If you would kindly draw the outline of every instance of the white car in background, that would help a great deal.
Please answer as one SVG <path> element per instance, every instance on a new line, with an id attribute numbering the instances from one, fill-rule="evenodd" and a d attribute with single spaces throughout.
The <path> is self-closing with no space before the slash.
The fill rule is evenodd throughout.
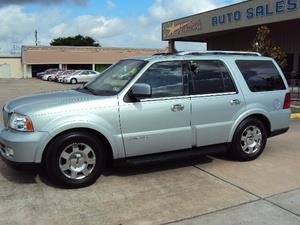
<path id="1" fill-rule="evenodd" d="M 56 76 L 58 74 L 62 72 L 63 71 L 57 70 L 59 71 L 55 71 L 47 73 L 46 74 L 42 76 L 42 80 L 49 81 L 53 80 L 52 79 L 52 76 Z"/>
<path id="2" fill-rule="evenodd" d="M 76 72 L 70 75 L 66 76 L 63 77 L 63 83 L 69 83 L 73 84 L 82 83 L 86 83 L 94 79 L 100 75 L 102 73 L 96 72 L 98 71 L 88 70 L 83 70 Z"/>
<path id="3" fill-rule="evenodd" d="M 65 71 L 64 71 L 61 73 L 54 76 L 52 80 L 58 82 L 62 82 L 63 78 L 64 77 L 68 75 L 70 75 L 78 71 L 74 70 L 67 70 Z"/>

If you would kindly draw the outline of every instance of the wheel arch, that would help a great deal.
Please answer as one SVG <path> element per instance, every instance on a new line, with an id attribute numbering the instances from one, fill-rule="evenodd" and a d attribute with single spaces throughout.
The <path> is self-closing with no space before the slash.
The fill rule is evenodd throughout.
<path id="1" fill-rule="evenodd" d="M 41 159 L 41 163 L 44 164 L 47 153 L 50 150 L 49 146 L 60 136 L 67 133 L 74 132 L 84 132 L 89 133 L 93 135 L 101 140 L 105 146 L 105 158 L 106 156 L 107 164 L 108 166 L 112 165 L 114 157 L 114 155 L 111 143 L 109 141 L 103 134 L 96 130 L 90 128 L 86 128 L 82 127 L 80 128 L 74 128 L 65 130 L 57 134 L 53 137 L 51 139 L 47 144 L 42 154 Z"/>
<path id="2" fill-rule="evenodd" d="M 234 124 L 234 125 L 231 130 L 230 135 L 228 142 L 231 142 L 235 133 L 236 130 L 239 125 L 240 124 L 245 120 L 249 118 L 254 118 L 260 120 L 265 126 L 267 132 L 267 136 L 269 137 L 271 133 L 271 125 L 269 117 L 266 113 L 262 112 L 252 112 L 254 113 L 249 113 L 239 118 Z"/>

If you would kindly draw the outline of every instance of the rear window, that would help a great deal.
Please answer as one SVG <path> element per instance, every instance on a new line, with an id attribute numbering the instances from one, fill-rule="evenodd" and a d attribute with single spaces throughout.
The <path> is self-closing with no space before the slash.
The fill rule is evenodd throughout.
<path id="1" fill-rule="evenodd" d="M 282 90 L 286 89 L 286 88 L 283 81 L 281 76 L 280 76 L 279 72 L 275 66 L 272 61 L 252 60 L 237 60 L 236 63 L 244 78 L 249 88 L 252 92 L 260 92 L 267 91 Z"/>

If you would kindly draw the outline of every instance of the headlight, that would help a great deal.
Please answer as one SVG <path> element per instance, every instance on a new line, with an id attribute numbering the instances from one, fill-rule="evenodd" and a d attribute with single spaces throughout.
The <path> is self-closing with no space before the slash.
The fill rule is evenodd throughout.
<path id="1" fill-rule="evenodd" d="M 33 132 L 33 126 L 31 121 L 29 117 L 24 115 L 22 115 L 18 113 L 13 113 L 10 118 L 9 123 L 9 128 L 19 131 L 28 132 Z"/>

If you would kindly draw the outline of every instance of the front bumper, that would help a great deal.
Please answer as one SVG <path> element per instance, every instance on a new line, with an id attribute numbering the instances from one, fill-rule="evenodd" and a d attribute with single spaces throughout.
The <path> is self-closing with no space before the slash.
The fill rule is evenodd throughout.
<path id="1" fill-rule="evenodd" d="M 40 157 L 38 158 L 41 154 L 45 147 L 44 143 L 48 140 L 50 136 L 47 132 L 18 132 L 10 130 L 0 126 L 0 153 L 3 158 L 7 160 L 12 162 L 27 163 L 40 163 Z"/>

